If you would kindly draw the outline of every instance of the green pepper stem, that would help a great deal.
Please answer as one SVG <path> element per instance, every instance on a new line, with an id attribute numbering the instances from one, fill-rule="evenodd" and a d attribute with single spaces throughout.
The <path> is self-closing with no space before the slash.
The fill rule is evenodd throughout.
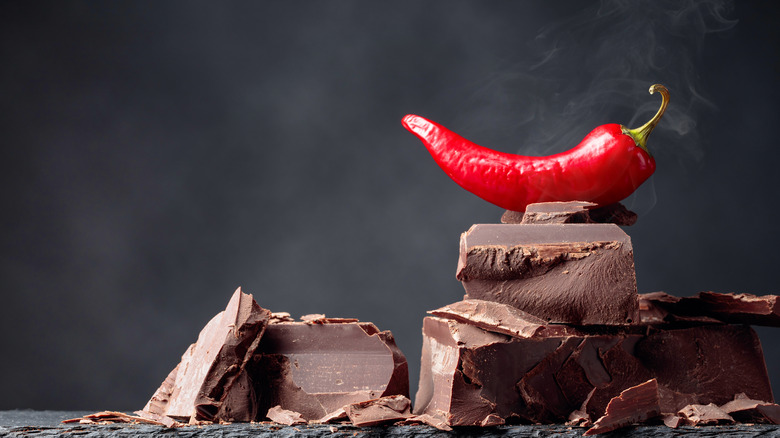
<path id="1" fill-rule="evenodd" d="M 633 138 L 638 146 L 649 153 L 646 145 L 648 137 L 660 120 L 668 105 L 670 97 L 667 88 L 659 84 L 655 84 L 650 87 L 649 91 L 650 95 L 657 91 L 661 94 L 662 98 L 661 106 L 658 111 L 652 119 L 642 126 L 638 128 L 628 130 L 624 129 L 625 132 Z"/>

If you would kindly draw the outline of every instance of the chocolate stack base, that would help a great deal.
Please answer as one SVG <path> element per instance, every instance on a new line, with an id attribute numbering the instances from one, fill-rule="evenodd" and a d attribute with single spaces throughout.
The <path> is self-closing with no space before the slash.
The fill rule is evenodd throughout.
<path id="1" fill-rule="evenodd" d="M 467 292 L 464 300 L 433 311 L 423 322 L 422 366 L 414 413 L 434 417 L 450 426 L 491 426 L 509 424 L 566 424 L 591 427 L 586 434 L 602 433 L 639 422 L 656 422 L 670 426 L 729 423 L 747 417 L 759 422 L 780 423 L 780 406 L 775 405 L 759 339 L 747 324 L 778 323 L 777 298 L 708 293 L 680 300 L 662 293 L 641 296 L 637 293 L 631 239 L 617 225 L 630 225 L 637 218 L 619 205 L 596 211 L 590 203 L 556 203 L 531 206 L 525 215 L 506 213 L 501 224 L 477 224 L 461 236 L 457 276 Z M 749 406 L 750 415 L 738 410 Z"/>
<path id="2" fill-rule="evenodd" d="M 458 318 L 428 317 L 424 320 L 421 378 L 415 401 L 415 414 L 428 414 L 441 417 L 449 426 L 481 426 L 526 423 L 562 423 L 573 421 L 578 425 L 590 424 L 604 415 L 608 404 L 625 390 L 653 379 L 657 381 L 658 414 L 675 415 L 688 405 L 724 405 L 743 393 L 750 399 L 772 402 L 773 398 L 758 337 L 750 327 L 739 325 L 708 325 L 673 328 L 661 328 L 640 325 L 624 329 L 591 328 L 559 334 L 560 327 L 545 327 L 531 336 L 510 336 L 503 329 L 489 330 Z"/>

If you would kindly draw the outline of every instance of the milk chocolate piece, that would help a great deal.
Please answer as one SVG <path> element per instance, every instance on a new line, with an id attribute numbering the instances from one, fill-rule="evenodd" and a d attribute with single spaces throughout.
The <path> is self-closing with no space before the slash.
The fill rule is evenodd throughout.
<path id="1" fill-rule="evenodd" d="M 178 364 L 151 398 L 143 410 L 153 414 L 167 416 L 178 420 L 189 421 L 205 420 L 210 421 L 249 421 L 254 419 L 257 413 L 253 385 L 246 373 L 247 364 L 254 352 L 271 316 L 269 311 L 261 308 L 249 294 L 244 294 L 239 287 L 231 298 L 226 308 L 209 321 L 200 333 L 197 342 L 189 347 Z"/>
<path id="2" fill-rule="evenodd" d="M 259 408 L 265 410 L 277 405 L 284 409 L 299 412 L 304 419 L 311 421 L 321 419 L 347 405 L 391 395 L 402 395 L 408 397 L 408 367 L 405 358 L 395 344 L 393 337 L 389 332 L 380 332 L 373 324 L 349 322 L 329 323 L 326 319 L 318 318 L 319 323 L 303 322 L 286 322 L 269 325 L 257 349 L 252 368 L 255 375 L 263 376 L 257 391 L 263 395 Z"/>
<path id="3" fill-rule="evenodd" d="M 300 424 L 306 424 L 307 422 L 301 415 L 300 413 L 288 410 L 283 409 L 279 406 L 275 406 L 268 410 L 266 417 L 276 423 L 288 425 L 288 426 Z"/>
<path id="4" fill-rule="evenodd" d="M 628 388 L 656 379 L 660 412 L 674 413 L 689 404 L 722 404 L 732 400 L 734 394 L 745 391 L 751 398 L 769 400 L 772 396 L 760 346 L 756 333 L 746 326 L 719 325 L 658 330 L 645 328 L 646 333 L 640 334 L 626 330 L 611 330 L 601 334 L 517 337 L 487 331 L 470 324 L 439 317 L 426 317 L 423 326 L 423 343 L 419 389 L 415 401 L 414 413 L 443 417 L 449 426 L 481 425 L 501 419 L 512 421 L 559 423 L 567 421 L 574 410 L 581 410 L 591 418 L 602 418 L 610 401 Z"/>
<path id="5" fill-rule="evenodd" d="M 720 406 L 720 409 L 731 416 L 736 420 L 741 422 L 758 423 L 780 424 L 780 405 L 763 401 L 750 399 L 743 392 L 736 395 L 734 400 Z"/>
<path id="6" fill-rule="evenodd" d="M 780 302 L 777 295 L 767 295 L 759 296 L 745 293 L 735 294 L 708 292 L 701 292 L 692 297 L 677 297 L 661 292 L 640 295 L 641 300 L 647 302 L 646 307 L 655 306 L 668 314 L 664 316 L 666 321 L 702 320 L 706 319 L 730 323 L 780 327 Z"/>
<path id="7" fill-rule="evenodd" d="M 695 426 L 702 425 L 729 424 L 734 422 L 733 418 L 713 403 L 705 405 L 701 404 L 692 404 L 686 406 L 677 413 L 681 416 L 686 424 Z"/>
<path id="8" fill-rule="evenodd" d="M 516 337 L 527 338 L 535 336 L 543 332 L 548 335 L 552 334 L 559 335 L 577 333 L 576 329 L 561 325 L 549 325 L 543 320 L 506 304 L 482 300 L 466 299 L 429 312 L 432 315 L 451 319 L 473 325 L 488 331 Z"/>
<path id="9" fill-rule="evenodd" d="M 619 396 L 612 398 L 606 408 L 605 414 L 595 422 L 593 426 L 584 433 L 584 435 L 592 435 L 609 432 L 623 427 L 642 422 L 660 415 L 660 410 L 658 386 L 656 379 L 652 379 L 640 384 L 629 388 L 621 392 Z"/>
<path id="10" fill-rule="evenodd" d="M 357 403 L 350 404 L 346 410 L 348 416 L 353 425 L 359 427 L 372 426 L 400 421 L 412 417 L 410 409 L 411 403 L 407 396 L 399 395 L 395 395 Z"/>
<path id="11" fill-rule="evenodd" d="M 501 223 L 510 224 L 547 224 L 580 223 L 588 224 L 593 223 L 612 223 L 623 226 L 633 225 L 637 219 L 636 213 L 629 211 L 622 204 L 617 203 L 602 207 L 594 208 L 596 204 L 588 202 L 574 201 L 570 202 L 553 202 L 529 204 L 524 212 L 506 211 L 501 218 Z"/>
<path id="12" fill-rule="evenodd" d="M 457 276 L 464 286 L 468 298 L 506 303 L 548 322 L 582 325 L 619 325 L 638 321 L 639 314 L 631 239 L 618 226 L 611 224 L 512 225 L 508 224 L 477 224 L 461 236 L 460 253 Z"/>

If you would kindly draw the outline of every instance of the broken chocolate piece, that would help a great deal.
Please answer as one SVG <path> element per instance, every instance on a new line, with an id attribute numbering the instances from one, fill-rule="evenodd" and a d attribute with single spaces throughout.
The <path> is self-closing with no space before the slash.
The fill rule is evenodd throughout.
<path id="1" fill-rule="evenodd" d="M 652 370 L 660 386 L 662 411 L 666 413 L 676 412 L 687 404 L 711 404 L 721 405 L 732 400 L 734 394 L 743 392 L 758 400 L 773 400 L 762 349 L 758 336 L 750 327 L 731 325 L 708 325 L 672 330 L 653 330 L 635 346 L 634 353 L 644 366 Z"/>
<path id="2" fill-rule="evenodd" d="M 411 403 L 407 396 L 397 395 L 356 403 L 350 404 L 346 410 L 348 416 L 353 425 L 360 427 L 377 425 L 391 423 L 412 417 L 410 409 Z"/>
<path id="3" fill-rule="evenodd" d="M 256 416 L 255 394 L 245 367 L 253 354 L 271 316 L 269 311 L 261 308 L 249 294 L 244 294 L 239 287 L 231 298 L 226 308 L 209 321 L 200 333 L 197 342 L 189 347 L 178 364 L 151 398 L 143 410 L 151 413 L 185 421 L 252 421 Z"/>
<path id="4" fill-rule="evenodd" d="M 135 413 L 138 415 L 131 415 L 123 412 L 111 411 L 102 411 L 95 413 L 86 415 L 81 417 L 63 420 L 62 423 L 98 424 L 121 423 L 139 424 L 137 423 L 157 425 L 168 427 L 176 427 L 182 425 L 169 417 L 151 415 L 147 413 Z"/>
<path id="5" fill-rule="evenodd" d="M 623 226 L 633 225 L 637 219 L 636 213 L 629 211 L 622 204 L 617 203 L 602 207 L 594 208 L 596 204 L 579 201 L 571 202 L 549 202 L 532 204 L 528 205 L 525 212 L 506 211 L 501 218 L 501 222 L 507 224 L 546 224 L 579 223 L 587 224 L 594 223 L 612 223 Z"/>
<path id="6" fill-rule="evenodd" d="M 593 328 L 590 334 L 548 336 L 541 332 L 529 338 L 510 336 L 484 330 L 467 322 L 439 317 L 426 317 L 423 324 L 423 343 L 419 389 L 415 401 L 415 415 L 427 414 L 444 418 L 449 426 L 476 426 L 497 421 L 560 422 L 577 419 L 569 417 L 574 410 L 583 411 L 579 418 L 599 418 L 605 414 L 608 404 L 623 391 L 653 379 L 657 382 L 660 412 L 669 413 L 676 412 L 688 404 L 727 403 L 735 392 L 746 391 L 752 399 L 772 398 L 760 345 L 755 334 L 748 326 L 717 325 L 640 331 Z"/>
<path id="7" fill-rule="evenodd" d="M 618 396 L 611 399 L 606 408 L 605 414 L 595 422 L 593 426 L 583 434 L 590 435 L 604 433 L 634 424 L 642 422 L 660 415 L 660 411 L 658 385 L 656 379 L 651 379 L 646 382 L 626 389 Z"/>
<path id="8" fill-rule="evenodd" d="M 684 424 L 684 419 L 678 415 L 670 414 L 664 414 L 662 418 L 664 425 L 670 428 L 677 428 Z"/>
<path id="9" fill-rule="evenodd" d="M 264 396 L 259 402 L 261 410 L 277 405 L 284 409 L 299 412 L 304 419 L 311 421 L 322 419 L 346 405 L 392 395 L 402 395 L 408 397 L 408 367 L 405 358 L 398 348 L 389 332 L 380 332 L 373 324 L 349 322 L 329 323 L 324 319 L 321 323 L 289 322 L 269 325 L 260 343 L 251 368 L 256 375 L 264 376 L 256 390 Z"/>
<path id="10" fill-rule="evenodd" d="M 780 424 L 780 405 L 773 403 L 751 399 L 743 393 L 736 395 L 734 400 L 720 406 L 720 409 L 731 416 L 736 420 L 741 422 L 758 423 Z"/>
<path id="11" fill-rule="evenodd" d="M 317 420 L 314 421 L 314 423 L 318 423 L 327 424 L 332 422 L 349 420 L 346 411 L 346 406 L 338 409 Z"/>
<path id="12" fill-rule="evenodd" d="M 488 331 L 524 338 L 532 337 L 545 328 L 546 322 L 521 310 L 504 304 L 488 301 L 471 299 L 467 299 L 427 312 L 433 315 L 452 319 L 474 325 Z"/>
<path id="13" fill-rule="evenodd" d="M 492 301 L 508 304 L 549 322 L 582 325 L 620 325 L 638 321 L 639 314 L 631 239 L 618 226 L 611 224 L 510 225 L 506 224 L 477 224 L 461 236 L 460 255 L 456 277 L 463 283 L 468 298 Z"/>
<path id="14" fill-rule="evenodd" d="M 686 406 L 677 413 L 685 420 L 686 424 L 697 426 L 702 425 L 729 424 L 734 422 L 733 418 L 722 410 L 716 405 L 712 403 L 706 405 L 700 404 L 693 404 Z"/>
<path id="15" fill-rule="evenodd" d="M 403 425 L 416 425 L 423 424 L 431 426 L 444 431 L 452 431 L 453 429 L 447 425 L 446 421 L 440 417 L 435 416 L 427 414 L 423 414 L 421 415 L 414 415 L 410 417 L 400 421 L 396 424 Z"/>
<path id="16" fill-rule="evenodd" d="M 691 320 L 695 318 L 707 318 L 727 323 L 780 327 L 780 302 L 777 295 L 767 295 L 759 296 L 745 293 L 737 294 L 706 292 L 701 292 L 692 297 L 677 297 L 661 292 L 640 295 L 641 300 L 647 302 L 646 306 L 655 306 L 670 314 L 666 319 L 676 318 L 676 320 Z"/>
<path id="17" fill-rule="evenodd" d="M 306 424 L 307 422 L 301 415 L 300 413 L 288 410 L 283 409 L 279 406 L 274 406 L 268 410 L 266 417 L 272 421 L 276 423 L 288 425 L 288 426 L 300 424 Z"/>

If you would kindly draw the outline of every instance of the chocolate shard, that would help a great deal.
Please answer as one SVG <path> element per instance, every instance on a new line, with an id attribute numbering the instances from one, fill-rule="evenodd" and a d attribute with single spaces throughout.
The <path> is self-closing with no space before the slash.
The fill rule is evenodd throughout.
<path id="1" fill-rule="evenodd" d="M 731 416 L 737 421 L 751 423 L 757 423 L 780 424 L 780 405 L 773 403 L 757 400 L 753 400 L 743 393 L 735 395 L 735 399 L 721 406 L 720 409 Z"/>
<path id="2" fill-rule="evenodd" d="M 427 414 L 420 415 L 414 415 L 410 417 L 400 421 L 396 424 L 403 425 L 417 425 L 422 424 L 431 426 L 444 431 L 452 431 L 453 429 L 447 425 L 446 420 L 440 417 Z"/>
<path id="3" fill-rule="evenodd" d="M 327 424 L 329 423 L 349 420 L 346 411 L 346 406 L 342 407 L 313 422 L 316 423 Z"/>
<path id="4" fill-rule="evenodd" d="M 638 321 L 639 313 L 631 239 L 618 226 L 611 224 L 514 225 L 506 224 L 477 224 L 461 236 L 460 253 L 456 277 L 463 283 L 468 298 L 504 303 L 515 307 L 548 322 L 581 325 L 621 325 Z"/>
<path id="5" fill-rule="evenodd" d="M 547 323 L 543 320 L 513 307 L 500 303 L 482 300 L 468 299 L 442 307 L 427 313 L 437 316 L 447 318 L 474 325 L 488 331 L 505 334 L 511 336 L 526 338 L 532 337 L 544 329 Z"/>
<path id="6" fill-rule="evenodd" d="M 282 424 L 290 426 L 300 424 L 306 424 L 307 422 L 301 415 L 300 413 L 288 410 L 283 409 L 279 406 L 274 406 L 268 410 L 266 417 L 272 421 L 276 423 Z"/>
<path id="7" fill-rule="evenodd" d="M 149 424 L 170 427 L 177 427 L 183 425 L 168 417 L 156 416 L 142 412 L 137 413 L 133 415 L 122 412 L 112 411 L 102 411 L 95 413 L 86 415 L 81 417 L 62 420 L 62 423 L 99 424 L 129 423 L 130 424 Z"/>
<path id="8" fill-rule="evenodd" d="M 611 223 L 624 226 L 633 225 L 637 219 L 636 213 L 627 210 L 622 204 L 618 203 L 596 208 L 596 204 L 588 202 L 574 201 L 570 202 L 549 202 L 532 204 L 528 205 L 525 212 L 506 211 L 501 218 L 501 223 L 512 224 L 533 224 L 592 223 Z"/>
<path id="9" fill-rule="evenodd" d="M 304 322 L 285 322 L 269 325 L 257 349 L 252 366 L 253 373 L 264 377 L 258 384 L 257 392 L 263 394 L 260 404 L 262 410 L 278 405 L 283 409 L 299 412 L 305 420 L 314 421 L 323 419 L 347 405 L 391 395 L 409 396 L 408 367 L 404 354 L 397 347 L 391 334 L 379 330 L 373 324 L 356 322 L 340 322 L 330 323 L 327 318 L 317 318 L 318 323 Z"/>
<path id="10" fill-rule="evenodd" d="M 146 405 L 143 411 L 184 421 L 250 421 L 256 417 L 255 396 L 252 385 L 246 372 L 246 367 L 255 350 L 271 316 L 269 311 L 261 308 L 249 294 L 244 294 L 239 287 L 231 298 L 225 310 L 213 317 L 201 331 L 197 340 L 183 355 L 181 361 L 165 380 Z"/>
<path id="11" fill-rule="evenodd" d="M 511 336 L 484 330 L 473 324 L 431 315 L 424 319 L 420 382 L 415 401 L 415 415 L 427 414 L 444 419 L 448 426 L 473 426 L 518 421 L 540 423 L 576 421 L 604 416 L 611 401 L 626 389 L 654 380 L 661 413 L 675 413 L 689 404 L 723 404 L 732 400 L 734 393 L 744 391 L 753 399 L 770 401 L 772 396 L 760 344 L 754 331 L 747 326 L 713 325 L 664 329 L 644 328 L 639 332 L 623 327 L 619 329 L 606 327 L 592 328 L 593 333 L 524 337 Z M 570 415 L 576 410 L 582 412 L 576 419 Z"/>
<path id="12" fill-rule="evenodd" d="M 372 426 L 400 421 L 413 417 L 410 410 L 411 403 L 407 396 L 399 395 L 394 395 L 372 400 L 368 400 L 363 402 L 350 404 L 346 410 L 348 416 L 353 425 L 360 427 Z"/>
<path id="13" fill-rule="evenodd" d="M 684 419 L 678 415 L 670 414 L 663 414 L 662 419 L 664 425 L 670 428 L 675 428 L 675 429 L 684 424 Z"/>
<path id="14" fill-rule="evenodd" d="M 661 414 L 657 379 L 651 379 L 646 382 L 629 388 L 621 392 L 619 396 L 612 398 L 606 408 L 605 414 L 595 422 L 593 426 L 584 433 L 584 435 L 594 435 L 608 432 L 637 423 L 644 422 Z"/>
<path id="15" fill-rule="evenodd" d="M 686 406 L 678 412 L 678 415 L 682 417 L 686 424 L 697 426 L 704 425 L 729 424 L 734 422 L 733 418 L 713 403 L 705 405 L 699 404 L 693 404 Z"/>
<path id="16" fill-rule="evenodd" d="M 677 297 L 661 292 L 640 295 L 640 299 L 646 302 L 648 307 L 651 305 L 661 309 L 671 315 L 666 320 L 673 318 L 680 320 L 699 318 L 708 318 L 727 323 L 780 327 L 780 302 L 777 295 L 765 295 L 761 296 L 744 293 L 737 294 L 709 292 L 701 292 L 692 297 Z"/>

